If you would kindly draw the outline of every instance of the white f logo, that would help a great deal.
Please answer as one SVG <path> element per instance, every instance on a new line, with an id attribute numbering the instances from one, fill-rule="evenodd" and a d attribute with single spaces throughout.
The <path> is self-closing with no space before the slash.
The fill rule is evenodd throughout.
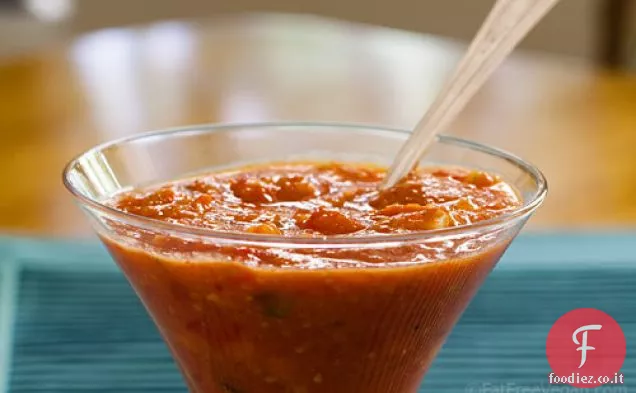
<path id="1" fill-rule="evenodd" d="M 588 331 L 593 330 L 601 330 L 602 325 L 587 325 L 581 327 L 574 331 L 572 338 L 574 343 L 581 346 L 577 348 L 577 351 L 581 351 L 581 362 L 578 368 L 581 368 L 586 362 L 586 356 L 588 350 L 595 350 L 595 348 L 587 345 L 588 339 Z M 577 335 L 582 332 L 582 339 L 580 343 L 578 339 Z"/>

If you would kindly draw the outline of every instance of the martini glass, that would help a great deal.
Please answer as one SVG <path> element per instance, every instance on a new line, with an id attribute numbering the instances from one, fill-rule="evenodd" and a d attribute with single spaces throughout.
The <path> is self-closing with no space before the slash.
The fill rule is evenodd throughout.
<path id="1" fill-rule="evenodd" d="M 388 165 L 410 134 L 405 131 L 356 125 L 317 123 L 260 124 L 196 126 L 137 135 L 94 147 L 71 162 L 64 172 L 64 183 L 88 216 L 98 234 L 148 310 L 180 368 L 191 393 L 415 393 L 438 352 L 459 317 L 512 240 L 546 196 L 546 182 L 539 170 L 512 155 L 486 146 L 447 136 L 440 136 L 422 159 L 421 165 L 461 166 L 497 173 L 523 197 L 523 206 L 502 216 L 470 225 L 415 233 L 353 237 L 299 238 L 224 232 L 188 227 L 126 214 L 109 207 L 104 201 L 123 191 L 240 165 L 288 160 L 330 160 Z M 266 252 L 301 261 L 306 268 L 262 268 L 253 263 L 250 254 Z M 338 268 L 324 268 L 325 261 L 337 262 Z"/>

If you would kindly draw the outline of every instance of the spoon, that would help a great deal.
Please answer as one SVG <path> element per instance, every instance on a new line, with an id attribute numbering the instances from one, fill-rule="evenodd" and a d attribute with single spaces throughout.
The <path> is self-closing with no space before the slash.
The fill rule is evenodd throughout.
<path id="1" fill-rule="evenodd" d="M 498 0 L 473 40 L 467 52 L 462 59 L 453 74 L 427 112 L 416 126 L 412 134 L 401 148 L 380 188 L 384 189 L 392 187 L 412 170 L 439 133 L 447 128 L 478 90 L 525 36 L 559 0 Z"/>

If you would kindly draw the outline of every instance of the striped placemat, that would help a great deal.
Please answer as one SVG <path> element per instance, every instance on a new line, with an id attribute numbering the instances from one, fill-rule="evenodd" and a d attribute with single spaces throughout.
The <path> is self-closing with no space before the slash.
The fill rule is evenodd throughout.
<path id="1" fill-rule="evenodd" d="M 22 239 L 0 239 L 0 393 L 131 392 L 186 392 L 183 382 L 155 328 L 130 288 L 102 248 L 96 243 L 81 244 L 65 242 Z M 426 378 L 421 392 L 517 393 L 568 391 L 564 386 L 549 386 L 547 376 L 550 371 L 545 356 L 545 341 L 549 329 L 556 319 L 566 312 L 579 307 L 598 308 L 612 315 L 622 326 L 628 342 L 628 357 L 623 368 L 626 385 L 598 388 L 590 391 L 628 392 L 630 386 L 636 386 L 636 360 L 632 347 L 636 340 L 636 234 L 583 235 L 547 234 L 521 236 L 507 253 L 464 315 Z"/>

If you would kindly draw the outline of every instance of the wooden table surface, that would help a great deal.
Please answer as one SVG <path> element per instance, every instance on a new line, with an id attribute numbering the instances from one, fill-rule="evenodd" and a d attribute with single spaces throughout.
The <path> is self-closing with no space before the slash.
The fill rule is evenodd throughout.
<path id="1" fill-rule="evenodd" d="M 0 58 L 0 233 L 54 236 L 91 236 L 89 227 L 61 183 L 61 169 L 70 158 L 93 145 L 131 133 L 195 123 L 300 120 L 344 121 L 411 128 L 434 96 L 464 49 L 456 42 L 375 27 L 355 25 L 307 17 L 251 16 L 192 23 L 169 22 L 150 26 L 99 31 L 19 58 Z M 450 133 L 508 149 L 540 166 L 551 184 L 548 200 L 528 226 L 537 229 L 563 229 L 624 228 L 636 225 L 636 76 L 612 74 L 574 61 L 532 53 L 519 53 L 512 57 L 471 103 Z"/>

